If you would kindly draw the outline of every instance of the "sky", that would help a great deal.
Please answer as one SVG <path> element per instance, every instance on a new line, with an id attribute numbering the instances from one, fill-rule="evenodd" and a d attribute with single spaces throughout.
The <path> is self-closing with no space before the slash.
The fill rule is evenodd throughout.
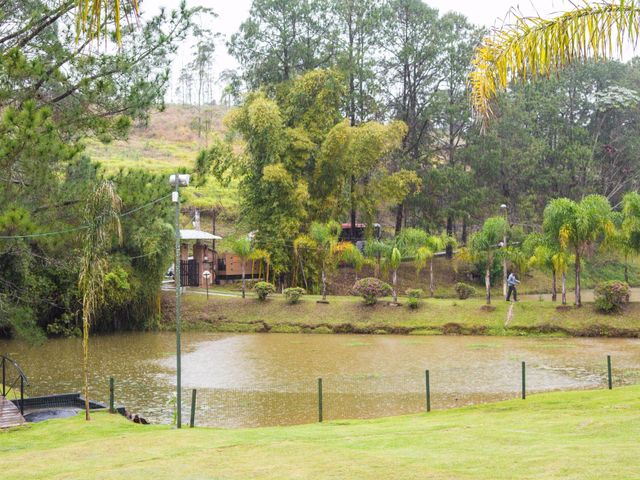
<path id="1" fill-rule="evenodd" d="M 511 0 L 427 0 L 428 5 L 439 10 L 442 14 L 452 11 L 464 14 L 475 24 L 490 27 L 502 25 L 510 9 L 516 9 L 526 16 L 532 15 L 551 16 L 557 13 L 570 10 L 573 5 L 567 0 L 526 0 L 518 2 Z M 228 55 L 224 42 L 237 30 L 242 22 L 248 15 L 253 0 L 186 0 L 189 6 L 202 5 L 213 9 L 219 16 L 208 25 L 214 32 L 219 32 L 222 36 L 216 50 L 215 59 L 215 75 L 227 69 L 237 68 L 237 64 L 233 58 Z M 156 13 L 162 7 L 169 9 L 177 8 L 181 0 L 144 0 L 142 11 L 143 19 Z M 175 78 L 181 67 L 189 60 L 192 42 L 184 42 L 174 62 L 173 77 Z M 167 100 L 171 100 L 170 93 Z"/>

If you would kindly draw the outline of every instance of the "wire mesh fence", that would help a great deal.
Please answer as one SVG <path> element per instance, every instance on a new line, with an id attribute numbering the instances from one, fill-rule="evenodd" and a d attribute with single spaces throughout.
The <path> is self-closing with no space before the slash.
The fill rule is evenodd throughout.
<path id="1" fill-rule="evenodd" d="M 197 387 L 193 415 L 196 426 L 231 428 L 289 425 L 346 419 L 365 419 L 418 413 L 433 410 L 525 397 L 530 393 L 613 387 L 640 382 L 640 370 L 628 363 L 618 366 L 605 356 L 595 367 L 557 367 L 544 362 L 522 362 L 510 361 L 487 368 L 479 365 L 449 366 L 445 369 L 434 368 L 427 377 L 425 369 L 411 368 L 394 375 L 386 373 L 357 373 L 323 376 L 320 385 L 318 377 L 301 380 L 284 378 L 279 382 L 272 377 L 244 376 L 236 387 L 228 378 L 222 387 Z M 112 387 L 109 377 L 93 386 L 91 399 L 99 398 L 103 403 L 93 402 L 92 408 L 125 407 L 128 412 L 142 416 L 152 423 L 176 423 L 176 394 L 172 375 L 164 373 L 147 382 L 129 378 L 114 379 Z M 83 409 L 84 401 L 79 394 L 38 397 L 28 388 L 25 406 L 28 412 L 60 408 Z M 192 388 L 182 388 L 181 426 L 188 426 L 192 415 Z"/>

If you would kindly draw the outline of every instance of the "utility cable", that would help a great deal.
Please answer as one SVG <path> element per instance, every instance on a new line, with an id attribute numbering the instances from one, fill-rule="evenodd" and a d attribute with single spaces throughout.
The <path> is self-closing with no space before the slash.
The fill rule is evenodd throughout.
<path id="1" fill-rule="evenodd" d="M 4 235 L 0 235 L 0 240 L 11 240 L 36 238 L 60 235 L 76 232 L 88 229 L 92 227 L 92 224 L 89 224 L 62 230 L 30 234 L 9 236 Z M 167 194 L 126 212 L 119 214 L 118 217 L 123 218 L 143 209 L 153 205 L 171 196 L 171 194 Z"/>

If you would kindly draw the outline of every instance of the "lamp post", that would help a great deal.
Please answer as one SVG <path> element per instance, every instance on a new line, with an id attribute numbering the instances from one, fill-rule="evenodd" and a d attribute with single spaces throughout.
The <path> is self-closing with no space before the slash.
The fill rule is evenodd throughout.
<path id="1" fill-rule="evenodd" d="M 180 209 L 179 186 L 189 186 L 190 175 L 183 175 L 178 174 L 169 176 L 169 184 L 176 187 L 172 194 L 172 201 L 175 205 L 175 252 L 174 275 L 176 294 L 176 304 L 175 308 L 176 316 L 176 424 L 177 428 L 181 428 L 181 320 L 180 316 L 181 304 L 181 291 L 180 246 Z"/>
<path id="2" fill-rule="evenodd" d="M 507 297 L 507 261 L 506 257 L 507 239 L 507 232 L 505 228 L 502 245 L 503 251 L 503 298 L 506 299 Z M 501 204 L 500 209 L 504 211 L 505 220 L 508 226 L 508 209 L 506 204 Z"/>

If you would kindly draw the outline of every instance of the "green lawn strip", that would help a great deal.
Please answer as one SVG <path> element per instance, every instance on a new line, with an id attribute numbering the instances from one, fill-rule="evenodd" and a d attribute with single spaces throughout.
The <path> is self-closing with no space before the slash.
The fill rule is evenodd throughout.
<path id="1" fill-rule="evenodd" d="M 79 416 L 72 419 L 50 421 L 0 433 L 0 469 L 9 478 L 61 478 L 218 478 L 222 479 L 265 478 L 457 478 L 466 479 L 633 478 L 640 467 L 640 445 L 635 440 L 640 434 L 640 386 L 612 390 L 569 392 L 532 395 L 525 401 L 517 400 L 418 415 L 363 421 L 341 421 L 291 427 L 226 430 L 199 428 L 176 431 L 167 426 L 139 426 L 114 415 L 98 412 L 88 424 Z"/>
<path id="2" fill-rule="evenodd" d="M 532 335 L 625 336 L 637 337 L 640 333 L 640 304 L 632 302 L 622 314 L 606 315 L 597 313 L 590 303 L 579 309 L 570 307 L 567 311 L 558 310 L 553 302 L 523 301 L 514 304 L 511 321 L 505 326 L 510 305 L 502 300 L 495 300 L 493 311 L 483 311 L 484 300 L 425 299 L 417 310 L 411 310 L 405 305 L 398 307 L 388 306 L 386 300 L 373 307 L 365 306 L 359 298 L 331 296 L 328 304 L 318 304 L 315 297 L 309 296 L 297 305 L 288 305 L 279 294 L 262 303 L 252 296 L 245 299 L 221 296 L 210 296 L 209 300 L 203 295 L 193 293 L 183 296 L 183 317 L 186 329 L 236 332 L 269 331 L 276 333 L 374 333 Z M 170 328 L 173 322 L 172 295 L 164 294 L 166 327 Z"/>

